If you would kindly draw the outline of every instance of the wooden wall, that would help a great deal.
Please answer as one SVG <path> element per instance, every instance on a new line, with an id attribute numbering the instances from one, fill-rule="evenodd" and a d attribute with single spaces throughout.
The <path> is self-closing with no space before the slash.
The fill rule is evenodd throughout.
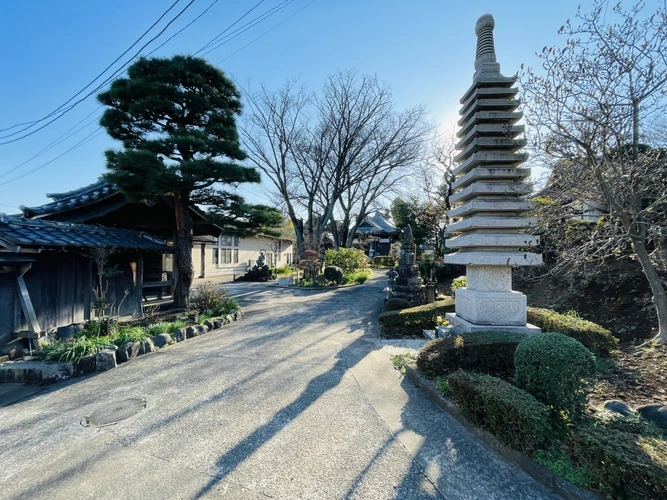
<path id="1" fill-rule="evenodd" d="M 94 299 L 93 288 L 95 268 L 90 259 L 74 251 L 72 252 L 44 252 L 37 255 L 37 260 L 24 276 L 40 328 L 44 331 L 74 323 L 82 322 L 91 317 L 91 304 Z M 108 297 L 114 297 L 118 305 L 128 289 L 129 294 L 122 303 L 120 315 L 132 315 L 139 312 L 141 295 L 141 288 L 137 286 L 137 273 L 141 272 L 139 252 L 125 252 L 112 255 L 110 264 L 118 266 L 119 273 L 109 279 Z M 16 273 L 2 273 L 0 277 L 0 346 L 10 341 L 14 331 L 28 331 L 28 325 L 22 313 L 17 294 Z"/>

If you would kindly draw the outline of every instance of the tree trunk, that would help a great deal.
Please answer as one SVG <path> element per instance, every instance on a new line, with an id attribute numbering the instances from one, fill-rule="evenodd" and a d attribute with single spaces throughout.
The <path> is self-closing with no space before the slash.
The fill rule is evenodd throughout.
<path id="1" fill-rule="evenodd" d="M 652 263 L 643 241 L 636 240 L 632 240 L 632 246 L 635 253 L 636 254 L 649 283 L 653 295 L 652 300 L 657 312 L 658 322 L 658 334 L 654 337 L 653 341 L 663 344 L 667 344 L 667 295 L 656 270 Z"/>
<path id="2" fill-rule="evenodd" d="M 192 259 L 193 229 L 193 221 L 189 211 L 189 193 L 174 193 L 174 202 L 176 225 L 176 230 L 174 238 L 174 262 L 177 269 L 177 281 L 174 288 L 174 307 L 179 308 L 189 308 L 189 296 L 194 274 L 194 269 Z"/>

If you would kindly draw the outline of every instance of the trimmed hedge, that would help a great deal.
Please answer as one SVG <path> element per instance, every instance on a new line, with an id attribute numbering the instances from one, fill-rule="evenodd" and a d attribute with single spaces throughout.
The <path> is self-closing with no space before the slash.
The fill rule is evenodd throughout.
<path id="1" fill-rule="evenodd" d="M 386 328 L 398 327 L 396 328 L 407 327 L 418 329 L 433 328 L 435 324 L 437 316 L 443 316 L 445 313 L 454 312 L 455 308 L 453 297 L 447 297 L 443 300 L 439 300 L 433 303 L 395 311 L 390 311 L 380 314 L 379 319 L 379 323 Z"/>
<path id="2" fill-rule="evenodd" d="M 594 353 L 603 357 L 609 357 L 613 352 L 618 350 L 618 340 L 612 335 L 610 331 L 601 326 L 589 321 L 561 314 L 549 309 L 528 307 L 527 312 L 527 322 L 539 327 L 545 332 L 556 332 L 564 334 L 577 340 Z"/>
<path id="3" fill-rule="evenodd" d="M 585 427 L 576 432 L 570 441 L 570 447 L 573 458 L 590 470 L 594 488 L 608 498 L 619 499 L 650 499 L 667 498 L 667 442 L 661 438 L 643 436 L 611 428 L 599 427 Z"/>
<path id="4" fill-rule="evenodd" d="M 458 371 L 448 377 L 448 382 L 453 398 L 464 415 L 475 423 L 491 431 L 500 441 L 513 448 L 527 453 L 539 448 L 551 439 L 552 433 L 549 409 L 528 393 L 517 388 L 504 380 L 487 375 L 463 371 Z"/>
<path id="5" fill-rule="evenodd" d="M 575 339 L 558 333 L 542 333 L 524 339 L 518 346 L 514 356 L 516 386 L 527 391 L 544 404 L 552 407 L 557 414 L 564 412 L 573 420 L 580 418 L 586 409 L 589 387 L 595 372 L 594 355 Z"/>
<path id="6" fill-rule="evenodd" d="M 377 256 L 372 259 L 372 264 L 371 262 L 372 267 L 386 267 L 393 268 L 395 263 L 394 258 L 389 256 Z"/>
<path id="7" fill-rule="evenodd" d="M 497 332 L 481 332 L 453 337 L 436 339 L 428 343 L 420 350 L 417 360 L 417 369 L 430 376 L 439 376 L 449 374 L 461 369 L 467 369 L 495 375 L 513 375 L 514 369 L 514 354 L 518 345 L 526 337 L 521 334 Z"/>
<path id="8" fill-rule="evenodd" d="M 410 303 L 408 300 L 400 298 L 391 298 L 385 303 L 384 308 L 384 312 L 400 310 L 410 308 Z"/>

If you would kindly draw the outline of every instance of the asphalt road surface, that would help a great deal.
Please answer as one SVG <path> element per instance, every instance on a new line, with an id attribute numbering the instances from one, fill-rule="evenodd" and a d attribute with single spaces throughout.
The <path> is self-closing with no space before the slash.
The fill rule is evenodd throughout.
<path id="1" fill-rule="evenodd" d="M 364 285 L 328 291 L 308 291 L 289 289 L 267 284 L 235 283 L 228 287 L 241 303 L 247 316 L 243 320 L 207 334 L 138 358 L 111 371 L 50 386 L 0 409 L 0 498 L 60 499 L 85 498 L 151 499 L 201 498 L 410 499 L 433 498 L 460 499 L 511 499 L 556 498 L 521 471 L 486 449 L 459 424 L 436 407 L 395 370 L 377 335 L 377 316 L 382 306 L 383 275 Z M 113 425 L 85 427 L 86 417 L 102 422 L 124 418 Z"/>

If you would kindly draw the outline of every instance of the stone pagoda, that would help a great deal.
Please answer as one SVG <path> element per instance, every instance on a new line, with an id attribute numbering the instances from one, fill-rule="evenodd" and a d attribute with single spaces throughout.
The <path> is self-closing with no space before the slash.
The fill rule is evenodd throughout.
<path id="1" fill-rule="evenodd" d="M 476 23 L 477 47 L 473 83 L 461 100 L 461 104 L 456 161 L 454 193 L 449 199 L 454 207 L 448 215 L 457 220 L 446 229 L 458 235 L 446 241 L 446 247 L 460 250 L 445 256 L 445 263 L 466 265 L 467 288 L 456 289 L 456 313 L 446 315 L 457 333 L 463 332 L 496 330 L 528 333 L 539 332 L 538 328 L 526 324 L 527 304 L 525 295 L 512 290 L 512 266 L 532 266 L 541 264 L 541 256 L 524 250 L 538 243 L 538 238 L 522 232 L 536 225 L 537 221 L 522 214 L 533 208 L 533 203 L 521 197 L 530 192 L 530 186 L 523 181 L 530 175 L 530 169 L 520 167 L 528 156 L 520 151 L 527 141 L 523 138 L 524 126 L 516 123 L 524 116 L 518 110 L 516 78 L 501 75 L 500 66 L 496 61 L 493 32 L 495 22 L 491 15 L 485 14 Z"/>
<path id="2" fill-rule="evenodd" d="M 392 297 L 396 297 L 406 299 L 413 305 L 419 305 L 423 302 L 425 288 L 420 274 L 419 267 L 415 262 L 416 248 L 411 227 L 409 224 L 404 230 L 404 241 L 402 247 L 401 261 L 398 270 L 398 276 L 395 280 L 392 293 Z"/>

